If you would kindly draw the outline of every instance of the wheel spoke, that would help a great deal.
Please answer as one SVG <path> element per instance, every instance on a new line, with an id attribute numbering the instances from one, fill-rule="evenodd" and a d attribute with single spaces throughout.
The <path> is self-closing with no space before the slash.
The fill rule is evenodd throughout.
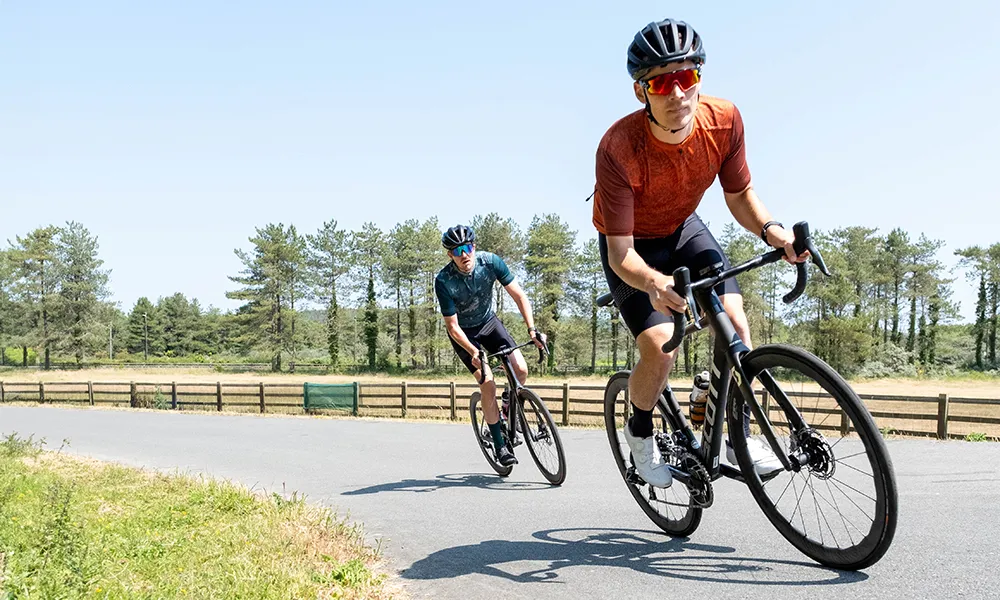
<path id="1" fill-rule="evenodd" d="M 821 511 L 819 510 L 818 503 L 816 499 L 815 492 L 810 482 L 810 478 L 808 476 L 806 480 L 806 485 L 809 489 L 812 496 L 814 507 L 816 510 L 817 526 L 819 530 L 820 536 L 820 544 L 825 545 L 822 528 L 822 522 L 820 521 L 820 517 Z"/>
<path id="2" fill-rule="evenodd" d="M 865 497 L 873 502 L 877 502 L 877 500 L 846 483 L 840 480 L 835 477 L 831 477 L 830 479 L 835 482 L 848 488 Z"/>
<path id="3" fill-rule="evenodd" d="M 828 530 L 833 538 L 835 544 L 840 548 L 840 542 L 837 540 L 836 535 L 831 526 L 824 512 L 821 510 L 817 501 L 816 502 L 817 496 L 822 497 L 820 493 L 816 491 L 814 487 L 810 485 L 814 499 L 814 503 L 818 514 L 821 515 L 823 520 L 826 524 Z M 820 526 L 821 535 L 822 533 L 822 526 Z"/>
<path id="4" fill-rule="evenodd" d="M 802 523 L 802 531 L 804 535 L 808 536 L 807 529 L 805 523 L 804 516 L 803 512 L 799 510 L 801 506 L 801 499 L 804 494 L 806 490 L 806 486 L 807 485 L 803 484 L 802 492 L 797 494 L 796 502 L 796 506 L 795 510 L 791 516 L 789 520 L 790 522 L 794 521 L 794 518 L 797 512 L 799 514 L 801 525 Z M 793 484 L 793 488 L 795 487 Z"/>
<path id="5" fill-rule="evenodd" d="M 778 498 L 774 503 L 774 506 L 777 507 L 784 495 L 787 490 L 793 484 L 795 474 L 793 473 L 781 494 Z"/>
<path id="6" fill-rule="evenodd" d="M 830 493 L 833 504 L 836 510 L 840 516 L 852 545 L 852 547 L 855 543 L 849 529 L 847 526 L 848 521 L 843 513 L 840 509 L 839 504 L 836 500 L 836 495 L 830 485 L 828 480 L 825 482 Z"/>
<path id="7" fill-rule="evenodd" d="M 833 488 L 838 491 L 846 498 L 863 514 L 870 520 L 874 522 L 874 518 L 866 512 L 864 508 L 859 505 L 838 486 L 835 482 Z M 828 482 L 832 480 L 833 479 L 827 480 Z"/>
<path id="8" fill-rule="evenodd" d="M 865 454 L 866 454 L 866 451 L 862 450 L 863 451 L 859 452 L 847 456 L 841 457 L 840 456 L 837 460 L 836 458 L 837 462 Z M 832 450 L 833 446 L 831 446 Z M 845 438 L 840 438 L 843 439 Z M 835 443 L 834 446 L 836 445 Z"/>
<path id="9" fill-rule="evenodd" d="M 848 532 L 848 536 L 851 540 L 853 546 L 855 543 L 846 525 L 849 524 L 857 531 L 864 536 L 866 532 L 860 528 L 844 515 L 839 506 L 839 504 L 835 504 L 837 498 L 833 497 L 833 503 L 823 495 L 817 491 L 817 496 L 834 509 L 845 523 L 845 531 Z M 828 489 L 829 487 L 829 482 L 827 481 Z M 831 494 L 833 494 L 832 489 L 831 490 Z"/>
<path id="10" fill-rule="evenodd" d="M 873 480 L 875 475 L 868 473 L 849 464 L 843 462 L 839 459 L 834 461 L 834 462 L 842 465 L 857 472 L 872 478 Z"/>

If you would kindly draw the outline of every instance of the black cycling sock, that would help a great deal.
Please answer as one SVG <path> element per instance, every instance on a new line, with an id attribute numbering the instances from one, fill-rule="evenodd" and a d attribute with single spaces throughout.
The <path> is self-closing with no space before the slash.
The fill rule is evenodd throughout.
<path id="1" fill-rule="evenodd" d="M 504 443 L 501 423 L 499 422 L 489 425 L 490 431 L 492 435 L 495 446 L 495 450 L 499 453 L 500 448 L 504 446 Z"/>
<path id="2" fill-rule="evenodd" d="M 653 427 L 652 410 L 643 410 L 632 404 L 633 415 L 630 419 L 629 424 L 630 430 L 633 435 L 640 438 L 650 437 L 653 433 Z"/>

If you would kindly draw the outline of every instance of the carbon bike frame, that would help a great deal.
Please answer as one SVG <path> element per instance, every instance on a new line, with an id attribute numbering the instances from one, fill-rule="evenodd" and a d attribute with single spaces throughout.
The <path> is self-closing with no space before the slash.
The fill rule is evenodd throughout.
<path id="1" fill-rule="evenodd" d="M 690 326 L 694 331 L 708 325 L 715 333 L 715 338 L 709 390 L 701 441 L 697 440 L 676 398 L 670 389 L 665 390 L 666 416 L 673 431 L 683 433 L 683 439 L 674 439 L 684 444 L 701 459 L 712 480 L 726 477 L 743 481 L 741 471 L 720 461 L 723 438 L 723 420 L 729 408 L 728 399 L 734 378 L 747 407 L 785 469 L 791 468 L 791 464 L 768 419 L 751 388 L 742 367 L 741 359 L 749 350 L 737 333 L 716 292 L 710 287 L 691 287 L 698 307 L 702 307 L 705 314 L 699 322 Z M 769 375 L 765 371 L 759 375 L 766 388 L 789 416 L 793 431 L 807 427 L 798 411 Z M 681 481 L 687 480 L 687 474 L 670 466 L 672 474 Z M 725 280 L 727 272 L 718 277 Z"/>
<path id="2" fill-rule="evenodd" d="M 530 345 L 535 345 L 533 340 L 512 348 L 505 348 L 487 356 L 480 346 L 479 356 L 481 366 L 480 371 L 484 377 L 480 382 L 480 386 L 485 380 L 485 366 L 490 358 L 499 357 L 508 381 L 508 388 L 510 392 L 510 403 L 516 408 L 508 413 L 507 431 L 509 444 L 515 439 L 516 432 L 515 425 L 516 420 L 523 412 L 523 403 L 520 396 L 520 390 L 524 389 L 515 374 L 509 357 L 513 352 Z M 539 364 L 544 360 L 544 352 L 539 348 Z"/>

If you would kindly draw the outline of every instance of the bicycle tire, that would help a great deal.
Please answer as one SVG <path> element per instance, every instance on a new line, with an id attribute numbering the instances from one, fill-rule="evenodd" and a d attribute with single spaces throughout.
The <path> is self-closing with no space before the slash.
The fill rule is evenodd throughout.
<path id="1" fill-rule="evenodd" d="M 567 468 L 565 454 L 558 429 L 555 424 L 549 411 L 539 396 L 531 390 L 526 388 L 521 388 L 519 392 L 518 416 L 522 425 L 521 434 L 524 438 L 530 454 L 538 469 L 549 483 L 556 486 L 561 485 L 565 480 Z M 556 455 L 556 466 L 555 471 L 541 460 L 540 452 L 554 448 Z M 527 410 L 531 411 L 532 418 L 530 420 Z"/>
<path id="2" fill-rule="evenodd" d="M 772 402 L 768 418 L 779 441 L 787 452 L 813 448 L 812 459 L 798 471 L 782 471 L 764 481 L 756 473 L 749 455 L 744 426 L 744 397 L 738 386 L 731 387 L 728 420 L 730 438 L 736 457 L 752 495 L 769 520 L 792 545 L 821 564 L 843 570 L 858 570 L 872 565 L 884 555 L 893 541 L 898 515 L 898 495 L 891 459 L 884 441 L 872 417 L 858 396 L 835 370 L 822 360 L 801 348 L 778 344 L 761 346 L 742 358 L 743 369 L 753 388 L 760 389 L 764 384 L 757 378 L 766 370 L 775 381 L 786 379 L 780 387 L 809 426 L 806 433 L 792 431 L 786 411 Z M 789 517 L 778 509 L 790 486 L 798 497 L 795 509 Z M 831 445 L 821 431 L 837 430 L 841 437 Z M 801 507 L 808 486 L 813 506 Z M 831 415 L 839 415 L 840 423 L 825 425 Z M 858 442 L 842 434 L 853 429 L 859 438 Z M 806 512 L 815 509 L 816 525 L 812 530 L 812 514 L 807 519 Z M 827 516 L 823 506 L 833 507 L 837 515 Z M 784 479 L 788 480 L 781 494 L 774 498 Z M 803 392 L 788 391 L 801 383 Z M 841 547 L 836 532 L 841 531 L 840 539 L 849 545 Z M 867 527 L 859 514 L 872 520 Z M 827 406 L 831 398 L 837 404 L 836 409 Z M 783 415 L 783 421 L 776 421 L 772 414 Z M 797 476 L 801 484 L 801 493 L 795 483 Z M 852 529 L 861 537 L 856 543 Z M 791 371 L 803 377 L 789 377 Z M 869 516 L 866 506 L 873 505 Z M 871 471 L 865 470 L 864 458 Z"/>
<path id="3" fill-rule="evenodd" d="M 703 509 L 695 506 L 685 485 L 675 481 L 669 488 L 653 488 L 647 484 L 642 486 L 629 482 L 627 474 L 630 465 L 626 463 L 626 458 L 622 451 L 623 447 L 627 448 L 623 440 L 619 440 L 619 429 L 627 420 L 627 412 L 622 412 L 623 422 L 618 424 L 618 412 L 619 396 L 628 386 L 629 371 L 622 371 L 611 376 L 605 389 L 604 406 L 605 426 L 614 459 L 624 482 L 633 498 L 649 519 L 668 535 L 676 537 L 687 537 L 697 529 L 702 519 Z M 687 507 L 677 507 L 664 504 L 667 514 L 660 513 L 651 503 L 650 494 L 671 494 L 678 504 L 683 504 L 684 498 L 678 492 L 682 488 L 687 496 Z M 657 409 L 660 414 L 660 427 L 662 432 L 668 425 L 666 404 L 662 394 L 657 403 Z M 627 400 L 623 410 L 631 410 Z"/>
<path id="4" fill-rule="evenodd" d="M 471 395 L 470 402 L 470 411 L 472 426 L 476 436 L 477 444 L 491 467 L 499 476 L 504 477 L 509 476 L 513 469 L 513 465 L 505 466 L 496 461 L 494 450 L 494 443 L 492 437 L 485 420 L 480 420 L 479 416 L 480 392 L 475 392 Z M 505 442 L 507 434 L 504 431 L 504 436 Z"/>

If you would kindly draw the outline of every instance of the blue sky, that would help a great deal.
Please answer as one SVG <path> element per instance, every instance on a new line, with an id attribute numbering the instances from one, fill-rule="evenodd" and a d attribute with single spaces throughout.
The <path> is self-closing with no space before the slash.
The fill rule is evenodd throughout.
<path id="1" fill-rule="evenodd" d="M 387 229 L 403 219 L 437 215 L 444 224 L 466 221 L 479 212 L 498 211 L 528 226 L 534 213 L 557 212 L 584 238 L 594 235 L 586 197 L 592 189 L 595 145 L 612 122 L 637 108 L 625 67 L 625 50 L 637 28 L 667 15 L 690 21 L 705 39 L 708 54 L 703 91 L 735 101 L 743 113 L 754 186 L 777 219 L 825 229 L 853 225 L 903 229 L 947 242 L 940 259 L 952 266 L 954 248 L 1000 241 L 996 185 L 1000 57 L 995 27 L 1000 9 L 990 2 L 718 2 L 712 3 L 508 2 L 256 2 L 0 1 L 0 241 L 40 226 L 77 219 L 98 236 L 115 298 L 127 310 L 138 297 L 183 293 L 224 309 L 236 306 L 223 296 L 240 267 L 232 249 L 246 246 L 255 226 L 282 221 L 310 233 L 331 217 L 350 229 L 370 220 Z M 699 213 L 718 230 L 731 219 L 717 185 L 707 193 Z M 960 274 L 955 293 L 967 318 L 972 314 L 974 290 Z"/>

